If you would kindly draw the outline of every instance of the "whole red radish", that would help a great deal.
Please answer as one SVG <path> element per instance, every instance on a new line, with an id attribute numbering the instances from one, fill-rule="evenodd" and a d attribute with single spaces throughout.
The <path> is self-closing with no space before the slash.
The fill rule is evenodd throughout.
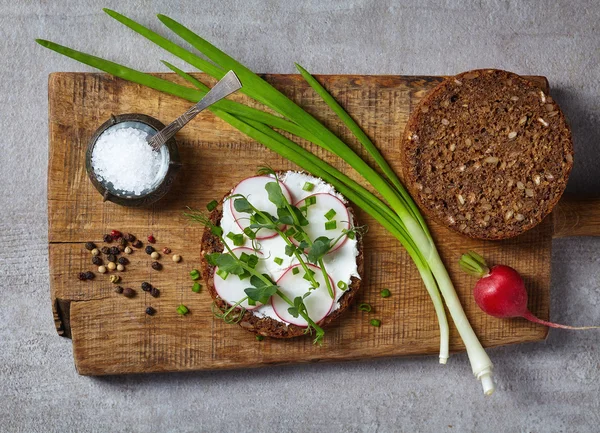
<path id="1" fill-rule="evenodd" d="M 527 308 L 528 297 L 524 282 L 518 272 L 509 266 L 499 265 L 494 266 L 490 269 L 483 258 L 477 253 L 472 251 L 462 256 L 459 263 L 462 269 L 472 275 L 480 277 L 473 290 L 474 298 L 477 304 L 485 313 L 498 318 L 507 318 L 522 317 L 532 322 L 555 328 L 572 329 L 593 329 L 599 327 L 574 327 L 548 322 L 534 316 Z"/>

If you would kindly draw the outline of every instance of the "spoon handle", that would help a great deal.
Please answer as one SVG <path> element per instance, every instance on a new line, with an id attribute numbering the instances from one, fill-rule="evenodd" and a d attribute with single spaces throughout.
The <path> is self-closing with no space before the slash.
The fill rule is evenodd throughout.
<path id="1" fill-rule="evenodd" d="M 157 151 L 172 137 L 191 120 L 198 114 L 205 109 L 216 102 L 224 98 L 242 87 L 240 82 L 236 75 L 233 71 L 229 71 L 200 101 L 148 140 L 148 142 L 153 149 Z"/>

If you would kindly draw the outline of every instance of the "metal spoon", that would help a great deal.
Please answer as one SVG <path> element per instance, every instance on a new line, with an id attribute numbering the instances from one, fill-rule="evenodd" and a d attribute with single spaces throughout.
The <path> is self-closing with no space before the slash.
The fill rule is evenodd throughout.
<path id="1" fill-rule="evenodd" d="M 206 108 L 218 101 L 233 93 L 242 87 L 241 83 L 233 71 L 229 71 L 200 101 L 189 109 L 175 120 L 149 139 L 148 142 L 153 149 L 157 151 L 173 136 L 191 120 L 198 114 Z"/>

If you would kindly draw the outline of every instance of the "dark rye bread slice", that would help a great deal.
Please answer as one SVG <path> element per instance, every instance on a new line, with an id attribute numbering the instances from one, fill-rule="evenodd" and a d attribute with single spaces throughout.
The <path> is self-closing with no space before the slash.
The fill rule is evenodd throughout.
<path id="1" fill-rule="evenodd" d="M 564 191 L 573 163 L 573 149 L 570 129 L 558 105 L 547 95 L 532 83 L 513 73 L 499 70 L 473 70 L 447 79 L 430 92 L 414 110 L 406 126 L 403 138 L 404 157 L 402 164 L 407 188 L 425 213 L 439 222 L 470 237 L 484 239 L 503 239 L 518 235 L 538 224 L 554 207 Z"/>
<path id="2" fill-rule="evenodd" d="M 244 329 L 253 333 L 276 338 L 289 338 L 303 336 L 306 328 L 280 322 L 269 317 L 259 318 L 250 311 L 246 311 L 239 324 Z M 210 294 L 218 307 L 222 310 L 229 308 L 228 304 L 218 296 L 214 286 L 214 277 L 215 267 L 206 262 L 205 255 L 223 251 L 224 247 L 219 238 L 213 235 L 210 230 L 205 228 L 201 243 L 201 253 L 202 275 Z M 330 314 L 318 324 L 323 328 L 327 327 L 345 312 L 353 302 L 361 286 L 361 279 L 352 276 L 349 286 L 339 300 L 340 307 Z M 359 275 L 363 275 L 363 258 L 362 237 L 357 231 L 357 246 L 358 250 L 357 267 Z M 210 220 L 219 227 L 222 216 L 222 199 L 219 206 L 210 213 Z M 351 206 L 347 205 L 348 210 L 356 224 L 355 215 Z"/>

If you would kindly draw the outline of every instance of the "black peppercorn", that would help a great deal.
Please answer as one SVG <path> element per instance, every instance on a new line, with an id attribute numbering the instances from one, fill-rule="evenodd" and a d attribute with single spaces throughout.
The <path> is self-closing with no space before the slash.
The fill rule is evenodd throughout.
<path id="1" fill-rule="evenodd" d="M 81 272 L 78 275 L 78 279 L 82 281 L 85 281 L 87 279 L 86 274 L 87 273 Z"/>
<path id="2" fill-rule="evenodd" d="M 162 251 L 163 251 L 164 254 L 169 254 L 171 253 L 171 249 L 167 247 L 164 247 Z"/>
<path id="3" fill-rule="evenodd" d="M 146 282 L 142 282 L 141 287 L 143 291 L 147 292 L 151 290 L 152 289 L 152 285 L 150 283 Z"/>
<path id="4" fill-rule="evenodd" d="M 109 254 L 107 258 L 109 262 L 115 262 L 116 260 L 116 256 L 113 254 Z"/>
<path id="5" fill-rule="evenodd" d="M 125 257 L 119 257 L 121 258 L 117 258 L 119 259 L 117 260 L 119 264 L 123 265 L 127 265 L 129 262 L 129 260 Z"/>
<path id="6" fill-rule="evenodd" d="M 147 307 L 145 311 L 147 315 L 153 316 L 156 312 L 156 310 L 152 307 Z"/>
<path id="7" fill-rule="evenodd" d="M 92 263 L 97 266 L 99 266 L 103 264 L 103 260 L 98 256 L 94 256 L 92 259 Z"/>
<path id="8" fill-rule="evenodd" d="M 119 248 L 115 246 L 116 247 L 111 247 L 110 250 L 110 254 L 115 255 L 119 255 L 120 253 L 120 252 Z"/>
<path id="9" fill-rule="evenodd" d="M 123 291 L 123 295 L 128 298 L 130 298 L 134 297 L 136 293 L 134 289 L 129 288 L 125 288 Z"/>
<path id="10" fill-rule="evenodd" d="M 111 243 L 113 239 L 111 235 L 109 234 L 105 234 L 103 237 L 103 241 L 106 243 Z"/>
<path id="11" fill-rule="evenodd" d="M 152 246 L 148 245 L 149 246 L 146 246 L 145 250 L 146 254 L 150 255 L 150 253 L 151 255 L 153 251 L 154 253 L 154 248 Z"/>
<path id="12" fill-rule="evenodd" d="M 121 294 L 122 294 L 124 290 L 122 286 L 117 286 L 114 290 L 116 293 Z"/>
<path id="13" fill-rule="evenodd" d="M 158 288 L 154 287 L 152 287 L 152 289 L 150 291 L 151 296 L 155 298 L 159 297 L 160 295 L 160 290 Z"/>
<path id="14" fill-rule="evenodd" d="M 85 276 L 87 280 L 91 280 L 95 278 L 95 274 L 93 272 L 89 271 L 88 270 L 85 274 Z"/>
<path id="15" fill-rule="evenodd" d="M 106 255 L 110 254 L 110 248 L 105 246 L 101 248 L 101 252 Z"/>
<path id="16" fill-rule="evenodd" d="M 144 245 L 143 244 L 140 240 L 134 240 L 136 241 L 132 242 L 132 246 L 136 248 L 140 248 Z"/>
<path id="17" fill-rule="evenodd" d="M 86 242 L 85 245 L 85 249 L 89 250 L 90 251 L 97 247 L 96 246 L 93 242 Z"/>
<path id="18" fill-rule="evenodd" d="M 153 269 L 158 271 L 162 269 L 162 265 L 159 262 L 155 261 L 154 263 L 153 261 L 151 265 L 152 269 Z"/>
<path id="19" fill-rule="evenodd" d="M 134 235 L 130 233 L 126 233 L 124 236 L 124 239 L 129 242 L 133 242 L 137 239 L 136 238 Z"/>
<path id="20" fill-rule="evenodd" d="M 119 244 L 122 246 L 126 246 L 128 242 L 127 241 L 124 237 L 120 237 L 122 238 L 119 238 Z"/>

